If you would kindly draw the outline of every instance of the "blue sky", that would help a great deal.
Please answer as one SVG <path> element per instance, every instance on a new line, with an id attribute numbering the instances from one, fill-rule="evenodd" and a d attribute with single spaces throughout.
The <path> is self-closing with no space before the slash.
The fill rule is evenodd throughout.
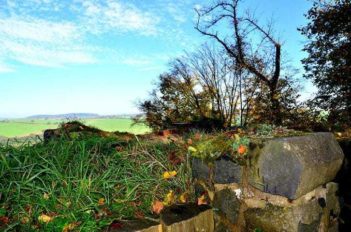
<path id="1" fill-rule="evenodd" d="M 207 40 L 193 29 L 195 17 L 194 8 L 208 5 L 211 1 L 201 0 L 62 0 L 0 0 L 0 117 L 22 117 L 34 114 L 51 114 L 77 112 L 86 112 L 108 114 L 137 113 L 136 102 L 145 98 L 159 74 L 167 70 L 169 60 L 182 54 L 184 50 L 191 51 Z M 309 0 L 245 0 L 242 9 L 253 9 L 263 25 L 267 19 L 274 18 L 276 32 L 284 43 L 283 48 L 294 66 L 302 71 L 300 61 L 306 55 L 301 52 L 304 39 L 295 28 L 307 24 L 303 15 L 312 4 Z M 314 90 L 310 84 L 305 83 L 304 96 L 308 96 Z"/>

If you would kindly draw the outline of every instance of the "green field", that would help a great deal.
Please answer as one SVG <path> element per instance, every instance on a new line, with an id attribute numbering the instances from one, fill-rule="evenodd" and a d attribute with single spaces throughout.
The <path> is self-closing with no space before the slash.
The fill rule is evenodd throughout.
<path id="1" fill-rule="evenodd" d="M 38 120 L 19 119 L 17 120 L 6 120 L 0 121 L 0 136 L 5 137 L 11 138 L 16 137 L 23 137 L 33 135 L 41 135 L 45 129 L 53 129 L 58 127 L 61 122 L 64 122 L 64 120 L 57 120 L 53 119 L 47 120 L 42 119 Z M 136 125 L 132 125 L 132 120 L 123 118 L 99 118 L 97 119 L 87 119 L 81 120 L 84 124 L 98 128 L 102 130 L 109 131 L 114 131 L 127 132 L 137 134 L 143 134 L 148 132 L 151 130 L 145 125 L 140 124 Z"/>

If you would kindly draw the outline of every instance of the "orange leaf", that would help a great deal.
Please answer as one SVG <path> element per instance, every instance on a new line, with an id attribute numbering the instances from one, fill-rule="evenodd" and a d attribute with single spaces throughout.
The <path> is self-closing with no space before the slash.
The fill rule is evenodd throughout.
<path id="1" fill-rule="evenodd" d="M 197 200 L 197 204 L 200 205 L 206 205 L 207 203 L 205 195 L 200 196 Z"/>
<path id="2" fill-rule="evenodd" d="M 192 139 L 190 137 L 187 141 L 188 146 L 189 145 L 192 145 L 193 143 Z"/>
<path id="3" fill-rule="evenodd" d="M 240 145 L 237 150 L 240 155 L 242 155 L 246 153 L 247 151 L 247 147 L 244 145 Z"/>
<path id="4" fill-rule="evenodd" d="M 157 200 L 153 202 L 152 207 L 152 211 L 157 214 L 161 214 L 160 213 L 163 209 L 164 208 L 164 204 L 160 201 Z"/>
<path id="5" fill-rule="evenodd" d="M 104 198 L 100 198 L 98 201 L 98 205 L 101 206 L 105 204 L 105 199 Z"/>

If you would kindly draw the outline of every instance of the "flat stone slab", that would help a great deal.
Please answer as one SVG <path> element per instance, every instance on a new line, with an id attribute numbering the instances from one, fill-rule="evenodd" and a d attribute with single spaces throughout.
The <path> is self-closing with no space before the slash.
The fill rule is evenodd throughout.
<path id="1" fill-rule="evenodd" d="M 249 168 L 249 183 L 262 191 L 272 194 L 284 196 L 290 199 L 295 199 L 311 191 L 321 185 L 328 183 L 334 179 L 342 164 L 344 155 L 340 147 L 333 134 L 329 133 L 316 133 L 303 136 L 271 139 L 265 142 L 263 147 L 253 163 Z"/>
<path id="2" fill-rule="evenodd" d="M 137 232 L 135 231 L 142 232 L 162 232 L 162 225 L 159 223 L 147 220 L 132 220 L 130 221 L 119 221 L 113 222 L 110 226 L 106 231 L 107 232 Z"/>
<path id="3" fill-rule="evenodd" d="M 195 231 L 199 231 L 214 232 L 214 217 L 213 212 L 210 206 L 206 205 L 187 204 L 185 205 L 173 205 L 164 209 L 161 214 L 161 218 L 162 230 L 164 232 L 176 232 Z"/>

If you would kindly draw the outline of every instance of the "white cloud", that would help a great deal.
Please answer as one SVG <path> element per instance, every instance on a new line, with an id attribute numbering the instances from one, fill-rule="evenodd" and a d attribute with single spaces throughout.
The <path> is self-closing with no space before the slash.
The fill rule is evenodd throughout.
<path id="1" fill-rule="evenodd" d="M 58 67 L 63 66 L 66 64 L 85 64 L 94 63 L 94 58 L 90 55 L 81 50 L 81 48 L 75 48 L 72 46 L 66 48 L 62 47 L 54 48 L 46 46 L 48 45 L 41 44 L 35 45 L 34 43 L 28 42 L 22 43 L 9 41 L 5 41 L 2 45 L 12 59 L 23 63 L 28 64 L 39 66 L 54 67 Z"/>
<path id="2" fill-rule="evenodd" d="M 181 23 L 185 23 L 187 20 L 187 16 L 184 12 L 184 9 L 180 8 L 180 6 L 173 2 L 169 2 L 167 6 L 167 10 L 171 16 L 176 22 Z"/>
<path id="3" fill-rule="evenodd" d="M 10 18 L 0 19 L 0 59 L 5 60 L 12 60 L 27 64 L 35 65 L 39 66 L 56 67 L 62 66 L 66 64 L 85 64 L 94 62 L 94 58 L 90 53 L 88 48 L 81 44 L 81 34 L 78 27 L 74 24 L 70 22 L 54 22 L 28 17 L 12 17 Z"/>
<path id="4" fill-rule="evenodd" d="M 82 2 L 83 10 L 83 21 L 87 21 L 87 29 L 94 33 L 99 32 L 109 32 L 114 31 L 118 33 L 131 32 L 136 32 L 145 35 L 153 35 L 157 34 L 157 25 L 159 22 L 159 18 L 149 12 L 144 12 L 135 6 L 131 4 L 122 3 L 117 0 L 107 0 L 102 3 L 90 0 L 90 1 L 85 0 Z"/>
<path id="5" fill-rule="evenodd" d="M 72 64 L 88 64 L 96 62 L 98 58 L 105 59 L 114 48 L 106 47 L 102 44 L 96 49 L 95 44 L 102 42 L 106 33 L 111 38 L 121 36 L 132 34 L 136 36 L 143 36 L 158 40 L 172 48 L 189 46 L 189 39 L 181 27 L 189 18 L 185 9 L 191 9 L 192 4 L 187 0 L 176 2 L 169 0 L 156 0 L 152 3 L 148 3 L 138 0 L 75 0 L 71 1 L 53 0 L 28 0 L 24 1 L 10 0 L 3 0 L 5 5 L 0 5 L 0 62 L 0 70 L 3 72 L 11 69 L 6 64 L 13 61 L 38 66 L 59 67 Z M 140 56 L 126 56 L 119 62 L 127 65 L 148 67 L 152 63 L 158 62 L 160 60 L 149 61 L 154 58 Z"/>
<path id="6" fill-rule="evenodd" d="M 29 18 L 9 18 L 5 19 L 0 19 L 0 35 L 14 39 L 30 40 L 42 42 L 50 42 L 63 43 L 79 37 L 79 32 L 74 24 L 69 22 L 64 22 L 60 23 L 47 21 L 41 19 Z"/>

